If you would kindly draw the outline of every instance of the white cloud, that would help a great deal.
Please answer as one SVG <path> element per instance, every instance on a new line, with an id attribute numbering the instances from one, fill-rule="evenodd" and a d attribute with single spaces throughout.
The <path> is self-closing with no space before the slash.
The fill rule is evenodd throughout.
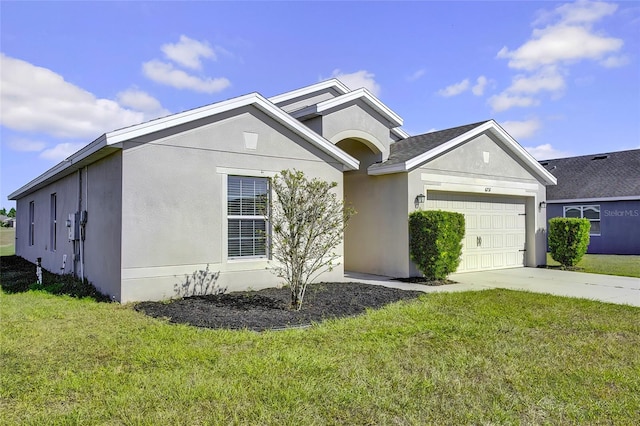
<path id="1" fill-rule="evenodd" d="M 494 111 L 497 112 L 505 111 L 511 108 L 516 107 L 528 107 L 535 106 L 539 105 L 540 101 L 532 97 L 528 96 L 522 96 L 509 94 L 507 91 L 502 93 L 491 97 L 488 102 L 491 106 Z"/>
<path id="2" fill-rule="evenodd" d="M 538 160 L 542 160 L 560 158 L 568 157 L 572 155 L 571 153 L 554 148 L 551 144 L 544 144 L 533 147 L 524 147 L 532 156 Z"/>
<path id="3" fill-rule="evenodd" d="M 515 76 L 510 86 L 497 96 L 493 97 L 490 102 L 495 111 L 503 111 L 512 107 L 524 107 L 538 105 L 541 101 L 534 96 L 542 92 L 550 93 L 553 98 L 561 96 L 566 88 L 565 78 L 571 65 L 586 60 L 594 61 L 607 68 L 622 66 L 629 62 L 627 56 L 620 53 L 624 43 L 622 39 L 609 36 L 593 28 L 596 23 L 617 10 L 618 6 L 610 3 L 581 0 L 576 2 L 563 4 L 550 11 L 543 12 L 542 16 L 534 22 L 534 28 L 530 38 L 513 51 L 504 46 L 497 54 L 498 58 L 508 59 L 508 67 L 528 73 Z"/>
<path id="4" fill-rule="evenodd" d="M 156 60 L 151 60 L 143 64 L 143 71 L 144 75 L 155 82 L 171 86 L 180 89 L 186 89 L 209 94 L 219 92 L 230 86 L 230 81 L 226 78 L 202 78 L 191 75 L 181 70 L 175 69 L 173 64 L 163 62 Z"/>
<path id="5" fill-rule="evenodd" d="M 37 152 L 41 151 L 46 147 L 46 143 L 39 141 L 22 138 L 18 138 L 16 139 L 12 139 L 8 142 L 8 146 L 11 150 L 15 151 L 26 152 Z"/>
<path id="6" fill-rule="evenodd" d="M 550 68 L 529 76 L 521 75 L 514 77 L 511 85 L 507 90 L 511 93 L 521 93 L 534 94 L 542 91 L 557 92 L 561 91 L 565 89 L 565 82 L 563 76 L 558 73 L 555 69 Z"/>
<path id="7" fill-rule="evenodd" d="M 440 96 L 445 97 L 450 97 L 458 95 L 469 89 L 470 83 L 468 78 L 458 83 L 453 84 L 442 89 L 437 92 Z"/>
<path id="8" fill-rule="evenodd" d="M 522 121 L 507 121 L 500 123 L 503 128 L 516 140 L 526 139 L 534 136 L 536 132 L 540 129 L 542 124 L 539 119 L 533 117 L 533 119 Z"/>
<path id="9" fill-rule="evenodd" d="M 587 59 L 598 60 L 611 53 L 619 51 L 623 44 L 623 40 L 592 33 L 588 28 L 569 26 L 556 26 L 534 31 L 533 38 L 515 50 L 510 52 L 505 46 L 498 53 L 498 58 L 509 58 L 509 67 L 517 69 L 533 70 L 542 66 L 558 64 L 565 64 Z"/>
<path id="10" fill-rule="evenodd" d="M 149 120 L 163 116 L 169 115 L 170 111 L 164 109 L 158 100 L 147 93 L 136 88 L 131 88 L 117 94 L 117 100 L 122 105 L 143 112 L 145 116 L 145 120 Z"/>
<path id="11" fill-rule="evenodd" d="M 40 157 L 49 160 L 57 162 L 61 161 L 67 158 L 72 154 L 76 152 L 86 145 L 82 143 L 60 143 L 52 148 L 46 149 L 40 153 Z"/>
<path id="12" fill-rule="evenodd" d="M 606 68 L 614 68 L 621 67 L 628 64 L 630 61 L 628 57 L 623 55 L 624 56 L 612 56 L 608 57 L 601 61 L 599 63 Z"/>
<path id="13" fill-rule="evenodd" d="M 425 69 L 419 69 L 409 76 L 407 77 L 407 81 L 411 82 L 415 81 L 419 79 L 423 76 L 425 75 L 426 71 Z"/>
<path id="14" fill-rule="evenodd" d="M 123 107 L 113 100 L 97 98 L 91 93 L 68 82 L 60 75 L 46 68 L 36 66 L 25 61 L 9 57 L 0 53 L 1 82 L 0 107 L 0 124 L 18 131 L 38 132 L 57 137 L 76 138 L 96 137 L 104 132 L 144 121 L 144 113 Z"/>
<path id="15" fill-rule="evenodd" d="M 476 96 L 482 96 L 484 93 L 485 88 L 488 83 L 488 79 L 484 76 L 481 76 L 477 78 L 476 83 L 472 88 L 472 93 Z"/>
<path id="16" fill-rule="evenodd" d="M 381 87 L 375 80 L 375 75 L 368 71 L 362 70 L 351 73 L 343 73 L 340 69 L 335 69 L 332 74 L 331 77 L 339 80 L 352 90 L 361 88 L 365 88 L 375 96 L 379 96 L 381 91 Z"/>
<path id="17" fill-rule="evenodd" d="M 623 45 L 623 40 L 607 36 L 592 29 L 593 24 L 616 11 L 618 5 L 601 2 L 579 1 L 562 5 L 546 15 L 545 19 L 536 21 L 536 25 L 546 21 L 556 21 L 543 28 L 534 29 L 531 38 L 515 50 L 510 50 L 505 46 L 498 52 L 497 57 L 509 59 L 509 67 L 517 69 L 534 70 L 540 67 L 551 65 L 568 64 L 588 59 L 593 60 L 600 60 L 620 50 Z"/>
<path id="18" fill-rule="evenodd" d="M 615 4 L 603 2 L 597 2 L 582 0 L 580 0 L 575 2 L 562 5 L 555 9 L 555 13 L 560 16 L 561 21 L 566 24 L 586 24 L 597 21 L 604 17 L 612 14 L 617 10 L 618 6 Z"/>
<path id="19" fill-rule="evenodd" d="M 202 68 L 201 58 L 205 58 L 215 60 L 216 56 L 215 52 L 206 41 L 198 41 L 190 38 L 182 34 L 178 43 L 173 44 L 169 43 L 162 46 L 161 49 L 167 58 L 184 67 L 199 70 Z"/>

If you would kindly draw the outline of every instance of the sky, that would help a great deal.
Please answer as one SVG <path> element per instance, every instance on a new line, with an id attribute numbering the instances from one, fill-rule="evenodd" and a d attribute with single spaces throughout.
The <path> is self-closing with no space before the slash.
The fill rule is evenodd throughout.
<path id="1" fill-rule="evenodd" d="M 0 207 L 16 206 L 7 196 L 105 132 L 253 92 L 269 97 L 330 78 L 337 78 L 353 89 L 364 86 L 404 119 L 403 130 L 415 135 L 493 118 L 538 160 L 640 148 L 640 2 L 475 1 L 471 2 L 0 2 Z"/>

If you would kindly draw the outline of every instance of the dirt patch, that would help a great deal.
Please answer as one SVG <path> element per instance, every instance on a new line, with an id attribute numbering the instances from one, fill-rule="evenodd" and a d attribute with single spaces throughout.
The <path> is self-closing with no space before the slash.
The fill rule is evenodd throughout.
<path id="1" fill-rule="evenodd" d="M 308 286 L 302 309 L 298 311 L 289 311 L 290 293 L 289 288 L 272 288 L 259 291 L 243 292 L 234 292 L 226 294 L 188 297 L 167 302 L 141 302 L 135 305 L 135 309 L 156 318 L 165 318 L 174 323 L 183 323 L 205 328 L 246 329 L 257 331 L 303 326 L 328 319 L 346 317 L 361 314 L 369 308 L 375 309 L 397 301 L 416 298 L 423 293 L 418 291 L 409 291 L 359 283 L 322 283 Z"/>

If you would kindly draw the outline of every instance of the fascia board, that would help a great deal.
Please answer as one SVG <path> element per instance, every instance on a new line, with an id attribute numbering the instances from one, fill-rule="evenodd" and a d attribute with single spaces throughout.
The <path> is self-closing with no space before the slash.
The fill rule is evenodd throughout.
<path id="1" fill-rule="evenodd" d="M 313 131 L 306 126 L 260 95 L 256 93 L 256 100 L 255 105 L 262 110 L 295 132 L 304 137 L 315 145 L 320 149 L 339 161 L 349 170 L 358 170 L 359 166 L 359 161 Z"/>
<path id="2" fill-rule="evenodd" d="M 252 93 L 224 101 L 176 114 L 154 120 L 107 133 L 106 136 L 108 145 L 112 145 L 152 133 L 200 119 L 225 112 L 254 103 L 259 95 L 256 93 Z"/>
<path id="3" fill-rule="evenodd" d="M 66 159 L 43 173 L 17 190 L 8 195 L 8 200 L 14 200 L 20 197 L 39 185 L 56 176 L 61 174 L 86 158 L 107 146 L 105 134 L 70 156 Z"/>
<path id="4" fill-rule="evenodd" d="M 403 163 L 398 163 L 391 165 L 382 166 L 374 168 L 369 168 L 367 172 L 368 175 L 381 175 L 397 173 L 403 172 L 407 172 L 408 170 L 406 166 L 406 162 L 401 162 Z"/>
<path id="5" fill-rule="evenodd" d="M 411 135 L 399 127 L 398 127 L 391 129 L 392 132 L 401 137 L 405 139 L 406 139 L 412 136 Z"/>
<path id="6" fill-rule="evenodd" d="M 352 101 L 361 99 L 373 108 L 384 117 L 388 119 L 396 128 L 403 124 L 403 119 L 364 88 L 362 88 L 332 99 L 321 102 L 316 105 L 316 111 L 321 114 L 326 111 Z"/>
<path id="7" fill-rule="evenodd" d="M 268 99 L 271 103 L 277 104 L 322 90 L 329 88 L 333 88 L 344 94 L 350 91 L 343 83 L 336 79 L 330 79 L 318 83 L 288 92 L 283 93 L 279 95 L 273 96 Z"/>

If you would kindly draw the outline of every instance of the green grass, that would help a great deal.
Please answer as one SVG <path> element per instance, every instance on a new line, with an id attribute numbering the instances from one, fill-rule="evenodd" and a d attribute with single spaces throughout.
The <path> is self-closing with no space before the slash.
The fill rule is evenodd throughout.
<path id="1" fill-rule="evenodd" d="M 635 277 L 640 278 L 640 256 L 636 255 L 613 255 L 591 254 L 586 254 L 577 265 L 578 270 L 583 272 L 612 275 Z M 550 266 L 560 266 L 560 264 L 552 259 L 550 254 L 547 254 L 547 264 Z"/>
<path id="2" fill-rule="evenodd" d="M 331 321 L 303 330 L 259 333 L 200 329 L 149 318 L 125 306 L 32 291 L 13 294 L 0 293 L 1 318 L 0 343 L 0 423 L 5 424 L 306 424 L 636 424 L 640 398 L 640 310 L 633 307 L 504 290 L 489 291 L 425 295 L 418 301 L 398 303 L 356 318 Z"/>
<path id="3" fill-rule="evenodd" d="M 0 228 L 0 256 L 7 256 L 15 254 L 15 228 Z"/>

